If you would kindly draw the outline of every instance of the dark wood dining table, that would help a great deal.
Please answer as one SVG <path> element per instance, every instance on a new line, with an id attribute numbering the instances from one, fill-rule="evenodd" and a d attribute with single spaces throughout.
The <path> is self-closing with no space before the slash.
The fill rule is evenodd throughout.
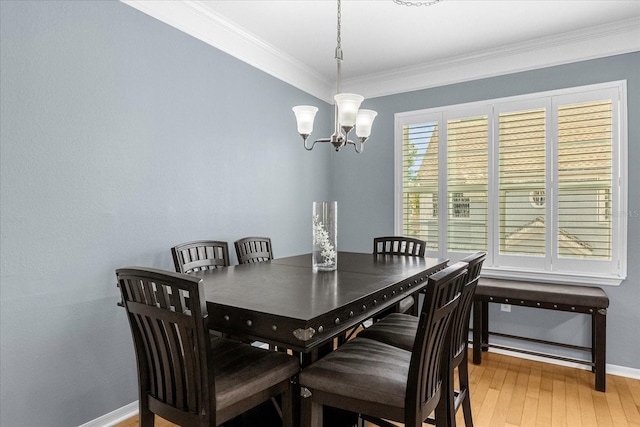
<path id="1" fill-rule="evenodd" d="M 192 273 L 204 280 L 210 328 L 237 337 L 260 341 L 299 352 L 303 368 L 317 359 L 319 349 L 350 329 L 356 327 L 365 320 L 397 303 L 402 299 L 423 289 L 429 276 L 447 265 L 448 260 L 443 259 L 346 252 L 338 252 L 337 270 L 313 272 L 311 254 L 281 258 L 262 263 L 239 265 L 226 268 Z"/>

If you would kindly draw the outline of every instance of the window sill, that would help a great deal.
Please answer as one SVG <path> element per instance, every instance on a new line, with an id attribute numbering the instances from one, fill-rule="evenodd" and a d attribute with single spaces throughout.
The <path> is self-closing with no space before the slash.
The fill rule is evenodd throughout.
<path id="1" fill-rule="evenodd" d="M 614 286 L 619 286 L 626 277 L 610 275 L 599 275 L 595 274 L 583 275 L 567 273 L 534 271 L 521 269 L 492 267 L 484 265 L 482 269 L 481 277 L 530 281 L 548 283 L 555 283 L 579 285 Z"/>

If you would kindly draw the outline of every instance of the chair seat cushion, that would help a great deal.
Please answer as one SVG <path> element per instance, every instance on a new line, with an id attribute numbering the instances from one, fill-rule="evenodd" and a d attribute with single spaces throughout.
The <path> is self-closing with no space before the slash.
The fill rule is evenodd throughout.
<path id="1" fill-rule="evenodd" d="M 343 345 L 323 358 L 302 370 L 299 377 L 301 386 L 314 390 L 318 390 L 348 397 L 361 396 L 366 397 L 367 401 L 400 408 L 404 407 L 408 373 L 411 356 L 410 352 L 376 341 L 357 337 Z"/>
<path id="2" fill-rule="evenodd" d="M 359 333 L 357 337 L 365 338 L 385 343 L 402 349 L 408 351 L 412 350 L 419 322 L 419 318 L 411 315 L 399 313 L 392 313 Z"/>
<path id="3" fill-rule="evenodd" d="M 239 342 L 223 338 L 216 338 L 211 340 L 215 378 L 216 402 L 217 411 L 223 409 L 249 396 L 255 394 L 291 377 L 299 371 L 299 360 L 285 353 L 270 351 L 258 348 Z"/>

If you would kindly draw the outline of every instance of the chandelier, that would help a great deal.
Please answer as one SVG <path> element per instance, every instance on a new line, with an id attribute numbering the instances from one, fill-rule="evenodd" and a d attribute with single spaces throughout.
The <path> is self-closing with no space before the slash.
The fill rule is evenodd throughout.
<path id="1" fill-rule="evenodd" d="M 311 151 L 317 142 L 330 142 L 337 152 L 347 144 L 352 144 L 357 153 L 361 153 L 364 149 L 364 145 L 371 133 L 372 124 L 377 114 L 374 110 L 359 109 L 364 97 L 357 94 L 340 92 L 341 64 L 343 57 L 341 46 L 341 0 L 337 0 L 337 46 L 335 52 L 335 57 L 337 64 L 337 85 L 335 99 L 335 125 L 334 132 L 331 137 L 318 139 L 308 146 L 307 141 L 313 129 L 313 124 L 318 108 L 314 106 L 303 105 L 292 108 L 297 121 L 297 129 L 304 141 L 304 148 Z M 349 133 L 355 126 L 360 145 L 348 139 Z"/>

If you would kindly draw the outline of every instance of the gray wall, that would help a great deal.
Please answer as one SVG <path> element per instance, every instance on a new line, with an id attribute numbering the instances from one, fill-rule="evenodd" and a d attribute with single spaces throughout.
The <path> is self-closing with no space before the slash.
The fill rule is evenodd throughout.
<path id="1" fill-rule="evenodd" d="M 608 312 L 607 363 L 640 370 L 640 334 L 637 329 L 640 322 L 640 182 L 640 108 L 640 52 L 554 67 L 367 100 L 367 107 L 377 110 L 379 114 L 374 124 L 373 135 L 364 154 L 364 159 L 347 156 L 337 157 L 333 163 L 333 193 L 340 206 L 340 246 L 341 250 L 370 251 L 373 237 L 394 232 L 394 159 L 393 146 L 395 113 L 577 86 L 617 80 L 627 80 L 628 120 L 629 201 L 628 222 L 628 278 L 618 287 L 604 287 L 610 299 L 610 308 Z M 511 313 L 500 312 L 497 305 L 491 304 L 490 328 L 496 331 L 519 334 L 581 345 L 590 345 L 590 329 L 588 316 L 544 311 L 514 306 Z M 546 347 L 539 349 L 586 359 L 587 355 Z M 516 341 L 518 347 L 531 347 Z"/>
<path id="2" fill-rule="evenodd" d="M 129 327 L 118 300 L 114 268 L 137 264 L 173 270 L 169 248 L 176 243 L 205 238 L 233 241 L 248 234 L 272 236 L 276 257 L 310 251 L 311 201 L 328 199 L 329 187 L 326 173 L 331 157 L 330 150 L 304 151 L 290 106 L 307 102 L 322 107 L 316 129 L 331 129 L 332 109 L 326 104 L 122 3 L 103 1 L 4 1 L 0 1 L 1 88 L 1 187 L 0 426 L 70 426 L 82 424 L 137 400 L 135 361 Z"/>
<path id="3" fill-rule="evenodd" d="M 373 235 L 393 233 L 393 114 L 397 112 L 625 78 L 629 81 L 629 165 L 640 163 L 640 53 L 369 100 L 364 105 L 378 110 L 373 136 L 362 156 L 348 148 L 337 154 L 323 145 L 308 154 L 301 146 L 290 107 L 304 102 L 321 106 L 315 133 L 323 137 L 331 128 L 332 110 L 325 104 L 121 3 L 102 1 L 17 2 L 2 0 L 0 4 L 0 262 L 0 426 L 69 426 L 81 424 L 135 401 L 137 388 L 133 348 L 125 315 L 115 304 L 118 298 L 113 269 L 127 265 L 143 265 L 171 269 L 170 245 L 204 237 L 232 241 L 245 235 L 264 234 L 273 237 L 276 257 L 308 252 L 311 201 L 337 198 L 340 204 L 339 243 L 342 250 L 370 251 Z M 607 288 L 610 298 L 608 362 L 640 369 L 638 333 L 640 292 L 640 218 L 630 217 L 629 279 L 617 288 Z M 558 333 L 566 340 L 583 339 L 584 319 L 544 317 L 515 308 L 509 316 L 492 313 L 493 328 L 523 330 L 536 325 L 540 334 Z M 630 212 L 640 211 L 639 170 L 630 167 Z"/>

